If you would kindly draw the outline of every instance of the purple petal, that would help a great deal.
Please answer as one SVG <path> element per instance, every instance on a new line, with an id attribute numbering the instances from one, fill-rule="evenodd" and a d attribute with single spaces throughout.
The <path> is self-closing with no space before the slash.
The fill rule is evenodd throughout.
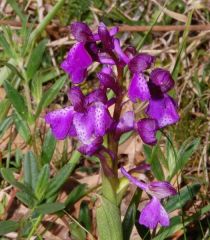
<path id="1" fill-rule="evenodd" d="M 144 75 L 141 73 L 139 74 L 134 74 L 131 80 L 130 85 L 128 91 L 128 95 L 131 101 L 136 102 L 137 99 L 139 99 L 143 101 L 150 99 L 150 92 L 148 87 L 147 82 Z"/>
<path id="2" fill-rule="evenodd" d="M 151 195 L 156 197 L 156 198 L 160 199 L 173 195 L 177 194 L 176 190 L 169 182 L 163 181 L 161 182 L 150 182 L 152 183 L 148 184 L 148 188 L 147 192 Z"/>
<path id="3" fill-rule="evenodd" d="M 127 64 L 129 62 L 129 58 L 128 57 L 123 51 L 120 45 L 120 43 L 119 39 L 114 39 L 114 48 L 116 52 L 117 53 L 120 60 Z"/>
<path id="4" fill-rule="evenodd" d="M 165 127 L 165 126 L 173 124 L 179 121 L 179 116 L 177 110 L 177 106 L 175 102 L 170 96 L 165 94 L 163 98 L 159 99 L 151 99 L 149 102 L 149 104 L 146 113 L 152 118 L 156 119 L 158 123 L 158 127 L 161 128 Z"/>
<path id="5" fill-rule="evenodd" d="M 151 145 L 157 144 L 156 133 L 158 129 L 157 121 L 153 119 L 143 119 L 139 121 L 138 121 L 137 125 L 137 129 L 140 136 L 144 143 Z"/>
<path id="6" fill-rule="evenodd" d="M 83 43 L 76 43 L 70 50 L 68 54 L 66 59 L 61 63 L 61 66 L 64 71 L 69 74 L 72 79 L 72 82 L 75 83 L 79 83 L 83 81 L 86 75 L 86 71 L 88 67 L 92 64 L 92 59 L 88 52 L 86 50 Z"/>
<path id="7" fill-rule="evenodd" d="M 112 27 L 109 31 L 110 36 L 113 36 L 117 34 L 119 30 L 120 29 L 116 26 L 114 27 Z"/>
<path id="8" fill-rule="evenodd" d="M 88 115 L 81 113 L 75 113 L 74 115 L 73 122 L 77 135 L 80 141 L 85 145 L 89 145 L 93 141 L 93 137 L 94 129 L 91 119 L 88 116 Z"/>
<path id="9" fill-rule="evenodd" d="M 174 80 L 173 80 L 171 75 L 169 71 L 159 68 L 152 70 L 150 77 L 152 83 L 156 85 L 156 86 L 160 88 L 161 92 L 165 93 L 166 92 L 167 92 L 174 87 Z"/>
<path id="10" fill-rule="evenodd" d="M 157 227 L 159 220 L 160 210 L 160 206 L 161 206 L 160 202 L 157 198 L 153 197 L 150 202 L 142 209 L 139 220 L 139 223 L 151 229 L 153 229 Z"/>
<path id="11" fill-rule="evenodd" d="M 86 42 L 85 44 L 85 48 L 91 57 L 93 61 L 99 61 L 98 55 L 99 49 L 96 43 L 94 42 Z"/>
<path id="12" fill-rule="evenodd" d="M 98 79 L 99 77 L 100 82 L 100 86 L 105 89 L 109 89 L 108 88 L 113 90 L 115 94 L 118 94 L 120 89 L 118 84 L 114 78 L 114 77 L 111 76 L 111 75 L 101 72 L 100 71 L 97 75 Z"/>
<path id="13" fill-rule="evenodd" d="M 78 148 L 78 152 L 79 151 L 83 154 L 90 156 L 94 154 L 96 151 L 100 150 L 101 146 L 103 142 L 103 138 L 102 137 L 98 137 L 94 139 L 88 144 L 82 145 Z"/>
<path id="14" fill-rule="evenodd" d="M 68 135 L 70 135 L 72 136 L 74 132 L 73 133 L 72 125 L 73 117 L 75 113 L 73 109 L 73 107 L 67 107 L 67 108 L 56 110 L 52 112 L 49 112 L 45 117 L 45 119 L 46 123 L 50 124 L 50 126 L 52 130 L 52 132 L 56 139 L 61 140 L 65 139 Z"/>
<path id="15" fill-rule="evenodd" d="M 125 113 L 120 119 L 116 127 L 116 135 L 119 136 L 124 133 L 125 133 L 134 129 L 134 113 L 133 111 L 129 111 Z"/>
<path id="16" fill-rule="evenodd" d="M 113 38 L 111 37 L 109 32 L 107 28 L 104 23 L 100 23 L 98 29 L 98 34 L 100 38 L 102 43 L 103 43 L 103 46 L 107 49 L 113 49 L 114 45 L 113 44 Z"/>
<path id="17" fill-rule="evenodd" d="M 131 72 L 135 73 L 139 73 L 151 67 L 152 64 L 154 63 L 155 59 L 154 57 L 148 54 L 147 54 L 142 53 L 137 55 L 133 58 L 132 58 L 128 64 L 128 66 Z"/>
<path id="18" fill-rule="evenodd" d="M 100 63 L 104 64 L 115 65 L 115 62 L 108 53 L 104 52 L 100 52 L 99 54 L 98 52 L 98 55 Z"/>
<path id="19" fill-rule="evenodd" d="M 160 209 L 159 222 L 162 226 L 166 227 L 170 225 L 170 222 L 169 217 L 166 211 L 162 205 L 160 205 Z"/>
<path id="20" fill-rule="evenodd" d="M 127 55 L 129 59 L 133 58 L 136 54 L 137 53 L 136 49 L 132 46 L 128 46 L 125 50 L 126 51 L 124 51 L 126 55 Z"/>
<path id="21" fill-rule="evenodd" d="M 107 103 L 107 100 L 106 91 L 105 91 L 101 89 L 97 89 L 88 94 L 85 98 L 85 102 L 86 106 L 88 106 L 92 104 L 93 103 L 97 102 L 101 102 L 105 104 Z"/>
<path id="22" fill-rule="evenodd" d="M 113 71 L 111 67 L 109 66 L 103 66 L 102 70 L 100 71 L 103 73 L 113 76 Z"/>
<path id="23" fill-rule="evenodd" d="M 122 167 L 121 166 L 121 171 L 124 176 L 128 178 L 129 182 L 130 181 L 138 187 L 143 190 L 147 190 L 148 187 L 147 184 L 137 179 L 131 175 Z"/>
<path id="24" fill-rule="evenodd" d="M 111 126 L 113 121 L 111 117 L 109 112 L 104 104 L 100 102 L 96 102 L 95 104 L 91 106 L 88 110 L 88 113 L 91 123 L 94 127 L 94 131 L 96 136 L 104 136 Z"/>
<path id="25" fill-rule="evenodd" d="M 80 42 L 93 41 L 93 35 L 90 29 L 87 24 L 80 22 L 73 22 L 75 23 L 71 24 L 70 29 L 72 34 L 77 41 Z"/>
<path id="26" fill-rule="evenodd" d="M 75 86 L 70 89 L 68 93 L 68 97 L 71 103 L 74 107 L 74 110 L 78 112 L 84 112 L 84 96 L 80 88 L 80 87 Z"/>
<path id="27" fill-rule="evenodd" d="M 142 211 L 139 219 L 139 223 L 151 229 L 153 229 L 157 227 L 158 223 L 159 223 L 163 226 L 169 226 L 169 217 L 167 213 L 163 207 L 162 206 L 160 202 L 157 198 L 153 197 L 151 201 L 144 207 Z"/>

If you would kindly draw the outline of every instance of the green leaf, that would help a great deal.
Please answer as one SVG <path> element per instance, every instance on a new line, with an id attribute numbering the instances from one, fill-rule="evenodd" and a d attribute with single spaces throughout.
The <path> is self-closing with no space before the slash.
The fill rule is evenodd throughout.
<path id="1" fill-rule="evenodd" d="M 80 206 L 79 221 L 89 232 L 91 229 L 91 221 L 90 212 L 87 201 L 82 201 L 81 205 Z"/>
<path id="2" fill-rule="evenodd" d="M 165 180 L 164 172 L 163 171 L 160 161 L 161 158 L 163 158 L 163 155 L 159 146 L 159 143 L 152 148 L 146 147 L 144 145 L 144 150 L 146 150 L 145 154 L 146 154 L 147 157 L 146 160 L 151 166 L 151 169 L 155 177 L 159 180 Z M 160 132 L 157 137 L 159 142 L 161 136 Z M 162 161 L 164 161 L 163 159 Z"/>
<path id="3" fill-rule="evenodd" d="M 19 7 L 16 0 L 7 0 L 7 3 L 9 3 L 15 12 L 20 18 L 22 23 L 26 21 L 26 16 L 23 15 L 25 14 L 23 14 L 21 9 Z"/>
<path id="4" fill-rule="evenodd" d="M 184 222 L 182 222 L 182 218 L 179 216 L 173 217 L 170 221 L 170 226 L 165 228 L 161 228 L 157 235 L 153 240 L 164 240 L 171 236 L 172 235 L 176 232 L 182 229 L 194 221 L 198 220 L 199 218 L 203 216 L 210 211 L 210 204 L 205 206 L 197 212 L 191 216 L 184 220 Z"/>
<path id="5" fill-rule="evenodd" d="M 191 10 L 188 15 L 188 19 L 186 25 L 185 32 L 184 30 L 182 41 L 180 45 L 179 43 L 179 47 L 178 52 L 176 58 L 176 60 L 172 71 L 172 75 L 173 79 L 177 79 L 177 78 L 179 71 L 180 68 L 179 68 L 181 56 L 182 53 L 185 48 L 189 32 L 189 28 L 191 23 L 193 12 L 193 10 Z"/>
<path id="6" fill-rule="evenodd" d="M 19 227 L 20 223 L 15 221 L 8 220 L 6 221 L 0 221 L 0 234 L 1 236 L 8 233 L 13 232 L 15 232 Z"/>
<path id="7" fill-rule="evenodd" d="M 8 57 L 12 58 L 16 58 L 15 57 L 14 51 L 4 36 L 3 33 L 0 33 L 0 44 L 3 48 L 5 52 L 8 56 Z"/>
<path id="8" fill-rule="evenodd" d="M 42 95 L 42 81 L 40 77 L 39 78 L 40 74 L 36 74 L 36 75 L 37 76 L 33 77 L 32 82 L 32 89 L 31 89 L 34 100 L 35 98 L 36 103 L 39 103 L 41 99 Z"/>
<path id="9" fill-rule="evenodd" d="M 71 222 L 70 229 L 72 240 L 86 240 L 86 234 L 85 230 L 80 227 L 76 222 L 73 222 L 72 224 Z"/>
<path id="10" fill-rule="evenodd" d="M 47 193 L 46 194 L 46 199 L 50 198 L 51 197 L 56 193 L 58 192 L 58 191 L 68 178 L 71 173 L 73 169 L 71 164 L 69 163 L 68 163 L 60 170 L 54 178 L 50 181 Z"/>
<path id="11" fill-rule="evenodd" d="M 45 194 L 48 187 L 48 185 L 50 174 L 50 169 L 48 164 L 47 164 L 43 166 L 38 176 L 37 182 L 35 188 L 35 194 L 38 200 L 42 200 L 44 196 L 44 194 Z"/>
<path id="12" fill-rule="evenodd" d="M 46 47 L 47 41 L 46 39 L 45 39 L 41 41 L 34 49 L 31 55 L 27 65 L 27 73 L 28 79 L 32 79 L 32 78 L 38 69 L 42 61 L 43 55 Z"/>
<path id="13" fill-rule="evenodd" d="M 119 145 L 123 144 L 125 142 L 133 135 L 133 131 L 130 131 L 126 133 L 121 136 L 119 141 Z"/>
<path id="14" fill-rule="evenodd" d="M 183 207 L 189 200 L 193 200 L 193 198 L 199 191 L 201 186 L 200 185 L 200 184 L 195 183 L 191 185 L 183 187 L 177 195 L 170 197 L 166 205 L 165 206 L 165 210 L 166 208 L 167 212 L 171 212 L 177 209 L 179 209 Z"/>
<path id="15" fill-rule="evenodd" d="M 75 202 L 76 203 L 81 197 L 85 196 L 86 192 L 86 188 L 87 188 L 86 184 L 81 184 L 77 186 L 71 191 L 71 192 L 65 202 L 65 205 L 68 206 L 73 206 Z"/>
<path id="16" fill-rule="evenodd" d="M 36 200 L 35 198 L 31 197 L 31 195 L 26 192 L 18 192 L 17 191 L 16 196 L 21 202 L 27 206 L 32 209 L 34 207 Z"/>
<path id="17" fill-rule="evenodd" d="M 196 150 L 197 149 L 199 144 L 200 144 L 200 139 L 197 138 L 190 142 L 189 141 L 185 141 L 182 145 L 177 154 L 177 159 L 173 159 L 175 160 L 175 163 L 170 165 L 169 167 L 170 177 L 169 175 L 169 180 L 173 178 L 174 174 L 175 176 L 177 172 L 183 169 L 183 168 L 187 163 L 192 155 Z"/>
<path id="18" fill-rule="evenodd" d="M 64 209 L 65 208 L 65 204 L 57 202 L 53 203 L 47 203 L 40 205 L 36 208 L 37 213 L 42 214 L 52 214 L 59 211 Z"/>
<path id="19" fill-rule="evenodd" d="M 58 93 L 63 86 L 65 82 L 66 78 L 66 76 L 63 77 L 56 81 L 54 85 L 48 90 L 44 93 L 38 106 L 35 117 L 37 118 L 41 112 L 43 108 L 45 108 L 56 98 Z"/>
<path id="20" fill-rule="evenodd" d="M 49 129 L 45 137 L 42 149 L 41 157 L 41 161 L 43 164 L 50 163 L 51 160 L 55 149 L 56 143 L 56 141 L 53 135 L 52 134 L 51 130 Z"/>
<path id="21" fill-rule="evenodd" d="M 9 110 L 10 105 L 10 101 L 9 100 L 5 98 L 6 99 L 1 100 L 0 105 L 0 122 L 4 120 Z"/>
<path id="22" fill-rule="evenodd" d="M 0 138 L 3 134 L 4 136 L 5 131 L 10 127 L 13 122 L 13 121 L 12 117 L 7 117 L 6 119 L 1 122 L 0 120 Z"/>
<path id="23" fill-rule="evenodd" d="M 122 223 L 123 235 L 123 239 L 125 240 L 130 239 L 130 237 L 133 227 L 135 223 L 137 210 L 141 195 L 141 191 L 138 189 L 137 189 L 130 203 L 126 212 Z"/>
<path id="24" fill-rule="evenodd" d="M 38 170 L 37 161 L 34 155 L 31 151 L 30 151 L 26 153 L 23 163 L 24 177 L 24 182 L 33 189 L 35 189 L 35 186 L 37 182 L 38 174 Z"/>
<path id="25" fill-rule="evenodd" d="M 17 112 L 21 115 L 23 119 L 27 119 L 28 113 L 27 107 L 24 99 L 16 89 L 7 81 L 5 81 L 4 84 L 5 90 L 10 101 L 14 107 Z"/>
<path id="26" fill-rule="evenodd" d="M 8 168 L 2 168 L 1 171 L 1 173 L 4 179 L 13 186 L 28 194 L 29 195 L 31 196 L 29 197 L 35 199 L 35 197 L 33 193 L 31 188 L 28 186 L 27 186 L 20 182 L 17 182 L 13 175 L 13 173 L 12 169 Z"/>
<path id="27" fill-rule="evenodd" d="M 22 136 L 26 143 L 28 143 L 31 137 L 30 130 L 28 125 L 26 121 L 23 119 L 22 118 L 18 113 L 17 113 L 13 115 L 14 122 L 16 126 L 16 128 L 19 134 Z"/>
<path id="28" fill-rule="evenodd" d="M 118 207 L 111 202 L 105 198 L 102 197 L 101 202 L 102 200 L 101 205 L 96 211 L 97 224 L 99 235 L 99 239 L 101 240 L 105 240 L 109 239 L 114 240 L 119 240 L 123 239 L 122 235 L 121 226 L 121 222 L 120 215 Z"/>
<path id="29" fill-rule="evenodd" d="M 12 74 L 11 70 L 6 66 L 4 66 L 0 68 L 0 77 L 1 75 L 0 80 L 0 87 L 4 82 L 5 80 L 10 79 L 10 78 Z M 17 64 L 16 63 L 16 61 L 12 58 L 7 62 L 13 65 Z"/>

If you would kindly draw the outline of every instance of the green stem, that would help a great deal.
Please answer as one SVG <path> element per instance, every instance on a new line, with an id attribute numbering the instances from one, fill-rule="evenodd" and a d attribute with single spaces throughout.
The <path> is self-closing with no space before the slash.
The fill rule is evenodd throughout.
<path id="1" fill-rule="evenodd" d="M 31 230 L 27 238 L 27 240 L 30 240 L 33 235 L 37 229 L 39 225 L 42 220 L 43 216 L 41 215 L 39 215 L 36 220 L 36 221 Z"/>
<path id="2" fill-rule="evenodd" d="M 37 28 L 32 32 L 30 39 L 31 41 L 35 41 L 36 39 L 41 33 L 53 18 L 57 13 L 63 5 L 65 2 L 65 0 L 58 0 L 58 2 L 56 4 L 43 20 L 44 21 L 41 21 Z"/>

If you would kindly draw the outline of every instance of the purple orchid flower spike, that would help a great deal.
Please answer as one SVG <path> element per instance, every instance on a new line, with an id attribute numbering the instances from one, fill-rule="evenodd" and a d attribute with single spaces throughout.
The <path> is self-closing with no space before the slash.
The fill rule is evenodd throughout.
<path id="1" fill-rule="evenodd" d="M 91 65 L 93 61 L 90 55 L 87 51 L 84 45 L 84 43 L 76 43 L 70 50 L 68 54 L 66 59 L 61 63 L 61 67 L 65 72 L 69 74 L 73 83 L 77 84 L 82 82 L 86 76 L 87 72 L 87 68 Z"/>
<path id="2" fill-rule="evenodd" d="M 144 225 L 149 228 L 153 229 L 157 227 L 158 223 L 163 226 L 169 226 L 170 221 L 167 213 L 163 206 L 161 204 L 160 200 L 166 197 L 174 195 L 177 193 L 175 189 L 167 182 L 157 182 L 145 183 L 139 180 L 132 176 L 122 167 L 121 166 L 121 171 L 124 176 L 128 178 L 131 182 L 144 191 L 146 191 L 152 198 L 149 202 L 143 209 L 140 216 L 139 221 L 140 224 Z"/>

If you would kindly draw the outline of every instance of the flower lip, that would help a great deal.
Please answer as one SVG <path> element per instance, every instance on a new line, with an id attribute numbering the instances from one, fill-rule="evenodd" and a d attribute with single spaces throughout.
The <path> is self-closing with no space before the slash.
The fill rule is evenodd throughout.
<path id="1" fill-rule="evenodd" d="M 151 145 L 157 144 L 156 133 L 158 129 L 158 125 L 156 120 L 154 119 L 144 118 L 146 119 L 141 119 L 141 120 L 137 122 L 137 129 L 140 136 L 144 143 Z"/>
<path id="2" fill-rule="evenodd" d="M 141 101 L 145 101 L 150 99 L 150 93 L 148 85 L 144 74 L 142 73 L 138 73 L 140 74 L 135 73 L 132 78 L 130 83 L 128 91 L 128 95 L 131 101 L 135 103 L 137 99 L 140 99 Z"/>
<path id="3" fill-rule="evenodd" d="M 144 207 L 142 211 L 139 219 L 139 223 L 151 229 L 153 229 L 157 227 L 158 223 L 159 223 L 163 226 L 169 226 L 170 220 L 169 222 L 169 217 L 166 211 L 161 204 L 159 200 L 155 197 L 153 197 L 148 204 Z"/>

